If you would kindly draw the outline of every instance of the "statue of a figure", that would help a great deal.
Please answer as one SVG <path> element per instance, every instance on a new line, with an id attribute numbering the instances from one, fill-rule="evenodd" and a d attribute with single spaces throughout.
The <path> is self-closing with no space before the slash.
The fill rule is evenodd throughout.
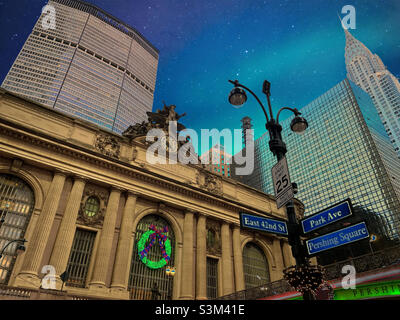
<path id="1" fill-rule="evenodd" d="M 137 123 L 128 127 L 122 134 L 122 135 L 131 139 L 139 136 L 143 136 L 147 134 L 151 129 L 156 128 L 168 130 L 170 120 L 171 121 L 177 121 L 181 118 L 187 114 L 185 113 L 179 115 L 175 110 L 177 106 L 173 105 L 167 106 L 164 101 L 164 106 L 162 110 L 159 109 L 155 112 L 147 112 L 148 120 L 141 123 Z M 177 122 L 177 132 L 181 131 L 185 129 L 185 126 Z"/>
<path id="2" fill-rule="evenodd" d="M 180 115 L 175 111 L 176 106 L 172 105 L 168 106 L 164 103 L 164 106 L 162 110 L 158 109 L 155 113 L 151 112 L 147 112 L 148 117 L 150 122 L 154 122 L 157 128 L 163 128 L 167 129 L 170 121 L 177 121 L 181 118 L 187 114 L 185 113 L 184 113 Z M 178 131 L 185 129 L 183 125 L 178 123 Z"/>
<path id="3" fill-rule="evenodd" d="M 176 107 L 177 106 L 173 105 L 168 106 L 164 105 L 164 107 L 163 111 L 166 112 L 167 116 L 167 119 L 165 119 L 169 122 L 170 121 L 177 121 L 181 118 L 187 114 L 185 113 L 184 113 L 181 115 L 180 115 L 175 111 Z"/>

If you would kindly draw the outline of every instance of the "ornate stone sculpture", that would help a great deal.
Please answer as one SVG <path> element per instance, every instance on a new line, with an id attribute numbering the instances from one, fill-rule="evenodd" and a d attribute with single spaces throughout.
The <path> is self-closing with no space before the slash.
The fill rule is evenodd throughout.
<path id="1" fill-rule="evenodd" d="M 139 136 L 144 136 L 152 129 L 162 129 L 168 131 L 170 121 L 177 121 L 181 118 L 187 114 L 185 113 L 179 115 L 175 110 L 177 106 L 173 105 L 167 106 L 164 102 L 164 106 L 162 110 L 159 109 L 155 112 L 147 112 L 148 120 L 141 123 L 137 123 L 128 127 L 122 134 L 123 136 L 128 138 L 133 139 Z M 177 122 L 177 132 L 185 129 L 185 126 Z"/>
<path id="2" fill-rule="evenodd" d="M 209 254 L 216 255 L 220 255 L 221 253 L 221 243 L 220 226 L 218 222 L 213 220 L 208 219 L 206 228 L 207 230 L 206 243 L 207 253 Z"/>
<path id="3" fill-rule="evenodd" d="M 117 139 L 114 137 L 107 135 L 99 134 L 96 139 L 95 146 L 96 150 L 105 155 L 118 159 L 120 154 L 120 145 Z"/>
<path id="4" fill-rule="evenodd" d="M 78 222 L 90 226 L 101 226 L 102 222 L 103 222 L 104 216 L 106 210 L 107 202 L 107 194 L 103 192 L 94 189 L 90 188 L 86 189 L 82 198 L 78 218 Z M 87 202 L 90 197 L 95 197 L 99 200 L 99 205 L 97 213 L 90 216 L 86 214 L 86 206 Z"/>
<path id="5" fill-rule="evenodd" d="M 205 170 L 202 170 L 197 173 L 196 178 L 196 185 L 201 188 L 210 192 L 216 195 L 222 195 L 223 193 L 222 186 L 222 182 L 220 178 L 212 174 Z"/>

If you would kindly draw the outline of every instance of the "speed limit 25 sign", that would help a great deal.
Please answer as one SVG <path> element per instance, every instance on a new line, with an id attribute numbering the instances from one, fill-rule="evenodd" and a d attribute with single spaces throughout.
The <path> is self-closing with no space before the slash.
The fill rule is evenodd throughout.
<path id="1" fill-rule="evenodd" d="M 271 170 L 277 206 L 278 209 L 283 206 L 292 199 L 293 199 L 294 195 L 292 186 L 289 175 L 287 161 L 285 157 L 283 157 Z"/>

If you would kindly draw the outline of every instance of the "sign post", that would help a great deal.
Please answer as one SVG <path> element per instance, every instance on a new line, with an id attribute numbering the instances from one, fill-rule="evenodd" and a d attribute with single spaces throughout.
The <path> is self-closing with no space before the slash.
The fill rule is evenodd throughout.
<path id="1" fill-rule="evenodd" d="M 278 163 L 273 166 L 271 170 L 277 206 L 278 210 L 279 209 L 293 199 L 294 195 L 292 184 L 290 180 L 287 162 L 286 157 L 283 157 Z"/>

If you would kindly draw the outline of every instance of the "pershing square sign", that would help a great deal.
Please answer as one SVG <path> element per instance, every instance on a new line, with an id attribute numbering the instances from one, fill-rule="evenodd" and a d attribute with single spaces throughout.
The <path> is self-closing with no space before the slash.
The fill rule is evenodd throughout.
<path id="1" fill-rule="evenodd" d="M 306 245 L 309 256 L 326 250 L 331 249 L 370 237 L 365 222 L 362 222 L 357 224 L 317 237 L 306 241 Z"/>

